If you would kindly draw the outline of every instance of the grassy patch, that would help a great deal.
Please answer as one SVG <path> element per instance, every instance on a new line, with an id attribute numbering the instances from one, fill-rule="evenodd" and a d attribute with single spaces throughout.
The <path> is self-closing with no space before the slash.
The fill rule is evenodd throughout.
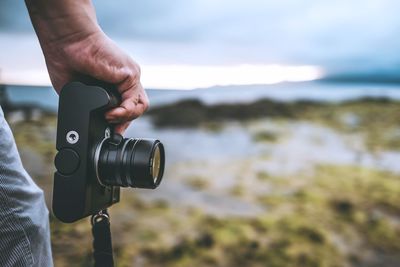
<path id="1" fill-rule="evenodd" d="M 278 134 L 275 133 L 271 131 L 260 131 L 256 133 L 255 133 L 253 137 L 253 140 L 256 142 L 261 142 L 272 143 L 277 142 L 279 138 Z"/>
<path id="2" fill-rule="evenodd" d="M 189 178 L 185 179 L 185 184 L 186 184 L 192 188 L 196 190 L 204 190 L 208 188 L 209 186 L 209 180 L 203 177 L 195 176 L 191 176 L 193 177 L 187 177 Z"/>
<path id="3" fill-rule="evenodd" d="M 113 208 L 114 239 L 118 266 L 133 266 L 135 261 L 144 266 L 265 266 L 265 262 L 270 266 L 325 266 L 329 267 L 350 266 L 362 266 L 367 263 L 373 266 L 383 266 L 387 257 L 399 263 L 400 241 L 400 227 L 394 218 L 399 215 L 398 204 L 400 200 L 400 177 L 389 173 L 350 166 L 327 166 L 319 166 L 313 175 L 299 176 L 304 182 L 294 187 L 286 177 L 267 179 L 274 188 L 273 192 L 257 199 L 267 206 L 266 213 L 254 218 L 216 218 L 196 210 L 167 207 L 161 203 L 144 203 L 129 193 L 120 204 Z M 89 236 L 89 230 L 85 222 L 78 228 L 53 222 L 53 239 L 61 238 L 56 244 L 73 244 L 72 240 L 79 240 L 85 233 Z M 61 254 L 55 250 L 58 260 L 65 261 L 67 256 L 74 255 L 83 262 L 87 261 L 90 246 L 88 242 L 86 249 L 64 250 Z M 126 217 L 126 207 L 135 203 L 135 215 Z M 286 180 L 286 184 L 279 181 Z"/>

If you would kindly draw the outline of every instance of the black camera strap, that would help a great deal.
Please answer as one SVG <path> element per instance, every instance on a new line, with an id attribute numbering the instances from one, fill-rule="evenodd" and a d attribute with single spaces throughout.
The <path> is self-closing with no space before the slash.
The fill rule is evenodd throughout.
<path id="1" fill-rule="evenodd" d="M 93 247 L 94 267 L 113 267 L 114 265 L 113 256 L 111 235 L 110 226 L 110 219 L 107 210 L 101 210 L 98 214 L 92 215 L 91 219 L 92 229 L 93 239 L 94 237 L 93 243 Z"/>

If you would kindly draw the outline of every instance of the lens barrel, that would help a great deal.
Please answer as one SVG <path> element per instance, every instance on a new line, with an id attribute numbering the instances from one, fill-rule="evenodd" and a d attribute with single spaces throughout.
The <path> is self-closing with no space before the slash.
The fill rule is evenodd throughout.
<path id="1" fill-rule="evenodd" d="M 97 157 L 95 155 L 95 163 L 96 173 L 101 184 L 125 187 L 133 187 L 153 189 L 159 185 L 162 179 L 165 161 L 165 154 L 163 145 L 159 140 L 149 139 L 142 139 L 124 138 L 119 135 L 115 135 L 111 138 L 105 139 L 98 147 L 99 151 Z"/>

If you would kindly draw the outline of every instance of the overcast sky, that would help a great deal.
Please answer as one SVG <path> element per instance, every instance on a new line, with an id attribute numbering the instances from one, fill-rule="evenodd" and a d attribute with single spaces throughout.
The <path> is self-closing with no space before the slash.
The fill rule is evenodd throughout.
<path id="1" fill-rule="evenodd" d="M 310 0 L 248 0 L 244 1 L 226 0 L 146 0 L 142 1 L 126 0 L 94 0 L 99 21 L 104 30 L 108 34 L 142 65 L 160 65 L 181 64 L 193 66 L 232 66 L 244 64 L 253 65 L 309 65 L 319 67 L 328 73 L 359 71 L 400 71 L 400 0 L 340 0 L 332 1 Z M 16 70 L 20 71 L 29 70 L 30 75 L 34 75 L 34 70 L 43 71 L 43 60 L 22 0 L 0 0 L 0 67 L 3 71 Z"/>

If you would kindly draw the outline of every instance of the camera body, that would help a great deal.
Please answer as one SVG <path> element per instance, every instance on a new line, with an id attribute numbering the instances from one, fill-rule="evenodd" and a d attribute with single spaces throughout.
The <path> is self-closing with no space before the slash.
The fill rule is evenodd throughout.
<path id="1" fill-rule="evenodd" d="M 164 167 L 164 148 L 159 140 L 143 139 L 125 139 L 120 135 L 114 133 L 114 126 L 106 121 L 104 114 L 107 110 L 117 107 L 120 101 L 114 88 L 110 85 L 99 83 L 91 83 L 73 82 L 66 85 L 60 92 L 59 103 L 56 147 L 58 152 L 55 158 L 55 166 L 57 170 L 54 175 L 53 202 L 53 213 L 60 220 L 64 222 L 73 222 L 107 208 L 120 200 L 120 186 L 125 186 L 147 188 L 154 188 L 158 186 L 162 178 Z"/>

